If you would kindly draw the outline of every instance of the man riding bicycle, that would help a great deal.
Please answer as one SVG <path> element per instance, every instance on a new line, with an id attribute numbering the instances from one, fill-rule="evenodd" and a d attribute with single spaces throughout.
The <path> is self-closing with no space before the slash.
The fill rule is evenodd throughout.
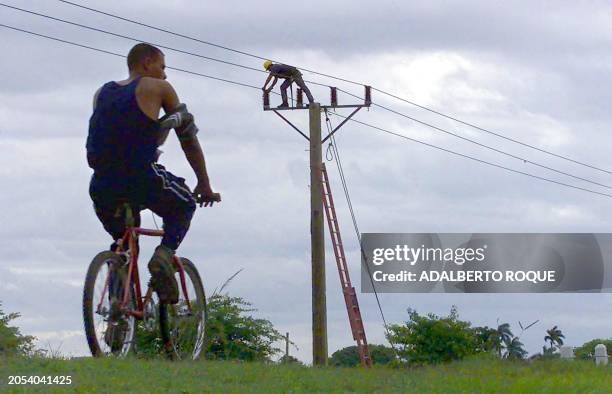
<path id="1" fill-rule="evenodd" d="M 164 234 L 161 243 L 156 249 L 148 265 L 151 276 L 151 285 L 158 295 L 161 302 L 173 304 L 178 302 L 178 287 L 174 274 L 172 260 L 175 252 L 187 233 L 197 203 L 209 206 L 221 200 L 220 194 L 213 192 L 208 177 L 203 153 L 196 134 L 198 130 L 186 106 L 180 103 L 177 95 L 171 84 L 166 81 L 164 54 L 157 47 L 141 42 L 132 48 L 127 57 L 129 79 L 104 84 L 95 94 L 86 147 L 88 164 L 94 170 L 89 190 L 97 217 L 115 241 L 111 247 L 113 251 L 125 232 L 125 218 L 119 214 L 121 208 L 126 202 L 138 213 L 142 209 L 148 208 L 164 219 Z M 197 185 L 192 194 L 184 179 L 172 174 L 157 162 L 159 152 L 158 147 L 163 144 L 170 128 L 174 128 L 184 153 L 197 178 Z M 167 115 L 158 120 L 161 107 Z M 137 213 L 135 225 L 139 227 L 140 217 Z"/>

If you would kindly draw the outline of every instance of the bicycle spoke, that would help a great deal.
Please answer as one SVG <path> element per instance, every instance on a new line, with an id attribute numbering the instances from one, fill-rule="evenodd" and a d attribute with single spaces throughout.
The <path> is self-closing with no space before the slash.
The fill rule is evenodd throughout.
<path id="1" fill-rule="evenodd" d="M 202 348 L 204 340 L 204 315 L 203 300 L 198 299 L 198 295 L 194 284 L 190 275 L 185 275 L 187 295 L 186 295 L 181 285 L 180 277 L 177 273 L 177 278 L 179 285 L 179 303 L 168 308 L 168 312 L 170 328 L 170 338 L 172 343 L 172 347 L 177 357 L 181 359 L 188 359 L 197 358 Z"/>
<path id="2" fill-rule="evenodd" d="M 92 308 L 95 337 L 98 347 L 101 353 L 107 355 L 111 354 L 121 356 L 125 355 L 130 351 L 135 325 L 135 319 L 131 316 L 127 316 L 119 311 L 121 299 L 123 281 L 121 275 L 111 264 L 116 264 L 116 260 L 110 259 L 101 263 L 94 279 L 92 301 Z"/>

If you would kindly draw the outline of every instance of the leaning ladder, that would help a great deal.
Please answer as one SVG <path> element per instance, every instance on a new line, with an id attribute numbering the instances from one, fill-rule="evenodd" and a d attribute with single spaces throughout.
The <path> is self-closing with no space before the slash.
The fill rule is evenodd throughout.
<path id="1" fill-rule="evenodd" d="M 322 164 L 322 188 L 323 200 L 328 224 L 339 274 L 341 284 L 353 337 L 357 343 L 361 364 L 366 367 L 372 367 L 372 362 L 368 346 L 355 288 L 351 284 L 350 278 L 343 246 L 338 222 L 331 192 L 329 180 L 324 162 Z"/>

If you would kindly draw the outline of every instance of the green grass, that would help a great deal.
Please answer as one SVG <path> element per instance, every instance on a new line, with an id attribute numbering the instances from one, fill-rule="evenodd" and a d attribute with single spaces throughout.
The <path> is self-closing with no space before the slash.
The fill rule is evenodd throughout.
<path id="1" fill-rule="evenodd" d="M 173 392 L 177 393 L 222 392 L 250 393 L 301 392 L 405 392 L 430 393 L 612 393 L 612 366 L 596 367 L 593 362 L 556 360 L 540 361 L 533 364 L 506 362 L 491 358 L 472 359 L 445 365 L 409 369 L 405 368 L 396 369 L 377 367 L 370 370 L 339 368 L 314 368 L 286 365 L 211 361 L 195 362 L 171 362 L 159 360 L 145 360 L 87 359 L 71 360 L 0 358 L 0 392 L 45 391 L 94 393 L 143 392 Z M 8 375 L 71 375 L 73 384 L 69 386 L 7 386 Z"/>

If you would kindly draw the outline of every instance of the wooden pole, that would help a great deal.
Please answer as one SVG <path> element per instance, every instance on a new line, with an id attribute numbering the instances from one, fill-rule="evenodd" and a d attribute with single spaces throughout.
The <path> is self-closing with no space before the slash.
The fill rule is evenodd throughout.
<path id="1" fill-rule="evenodd" d="M 323 203 L 321 187 L 322 177 L 321 167 L 322 159 L 321 124 L 320 103 L 312 103 L 309 108 L 310 132 L 311 204 L 311 229 L 312 277 L 313 351 L 313 366 L 323 366 L 327 364 L 327 356 L 328 352 L 327 343 L 326 296 L 325 261 L 323 209 Z"/>
<path id="2" fill-rule="evenodd" d="M 285 362 L 289 362 L 289 332 L 287 332 L 286 335 L 285 339 L 286 343 L 286 347 Z"/>

